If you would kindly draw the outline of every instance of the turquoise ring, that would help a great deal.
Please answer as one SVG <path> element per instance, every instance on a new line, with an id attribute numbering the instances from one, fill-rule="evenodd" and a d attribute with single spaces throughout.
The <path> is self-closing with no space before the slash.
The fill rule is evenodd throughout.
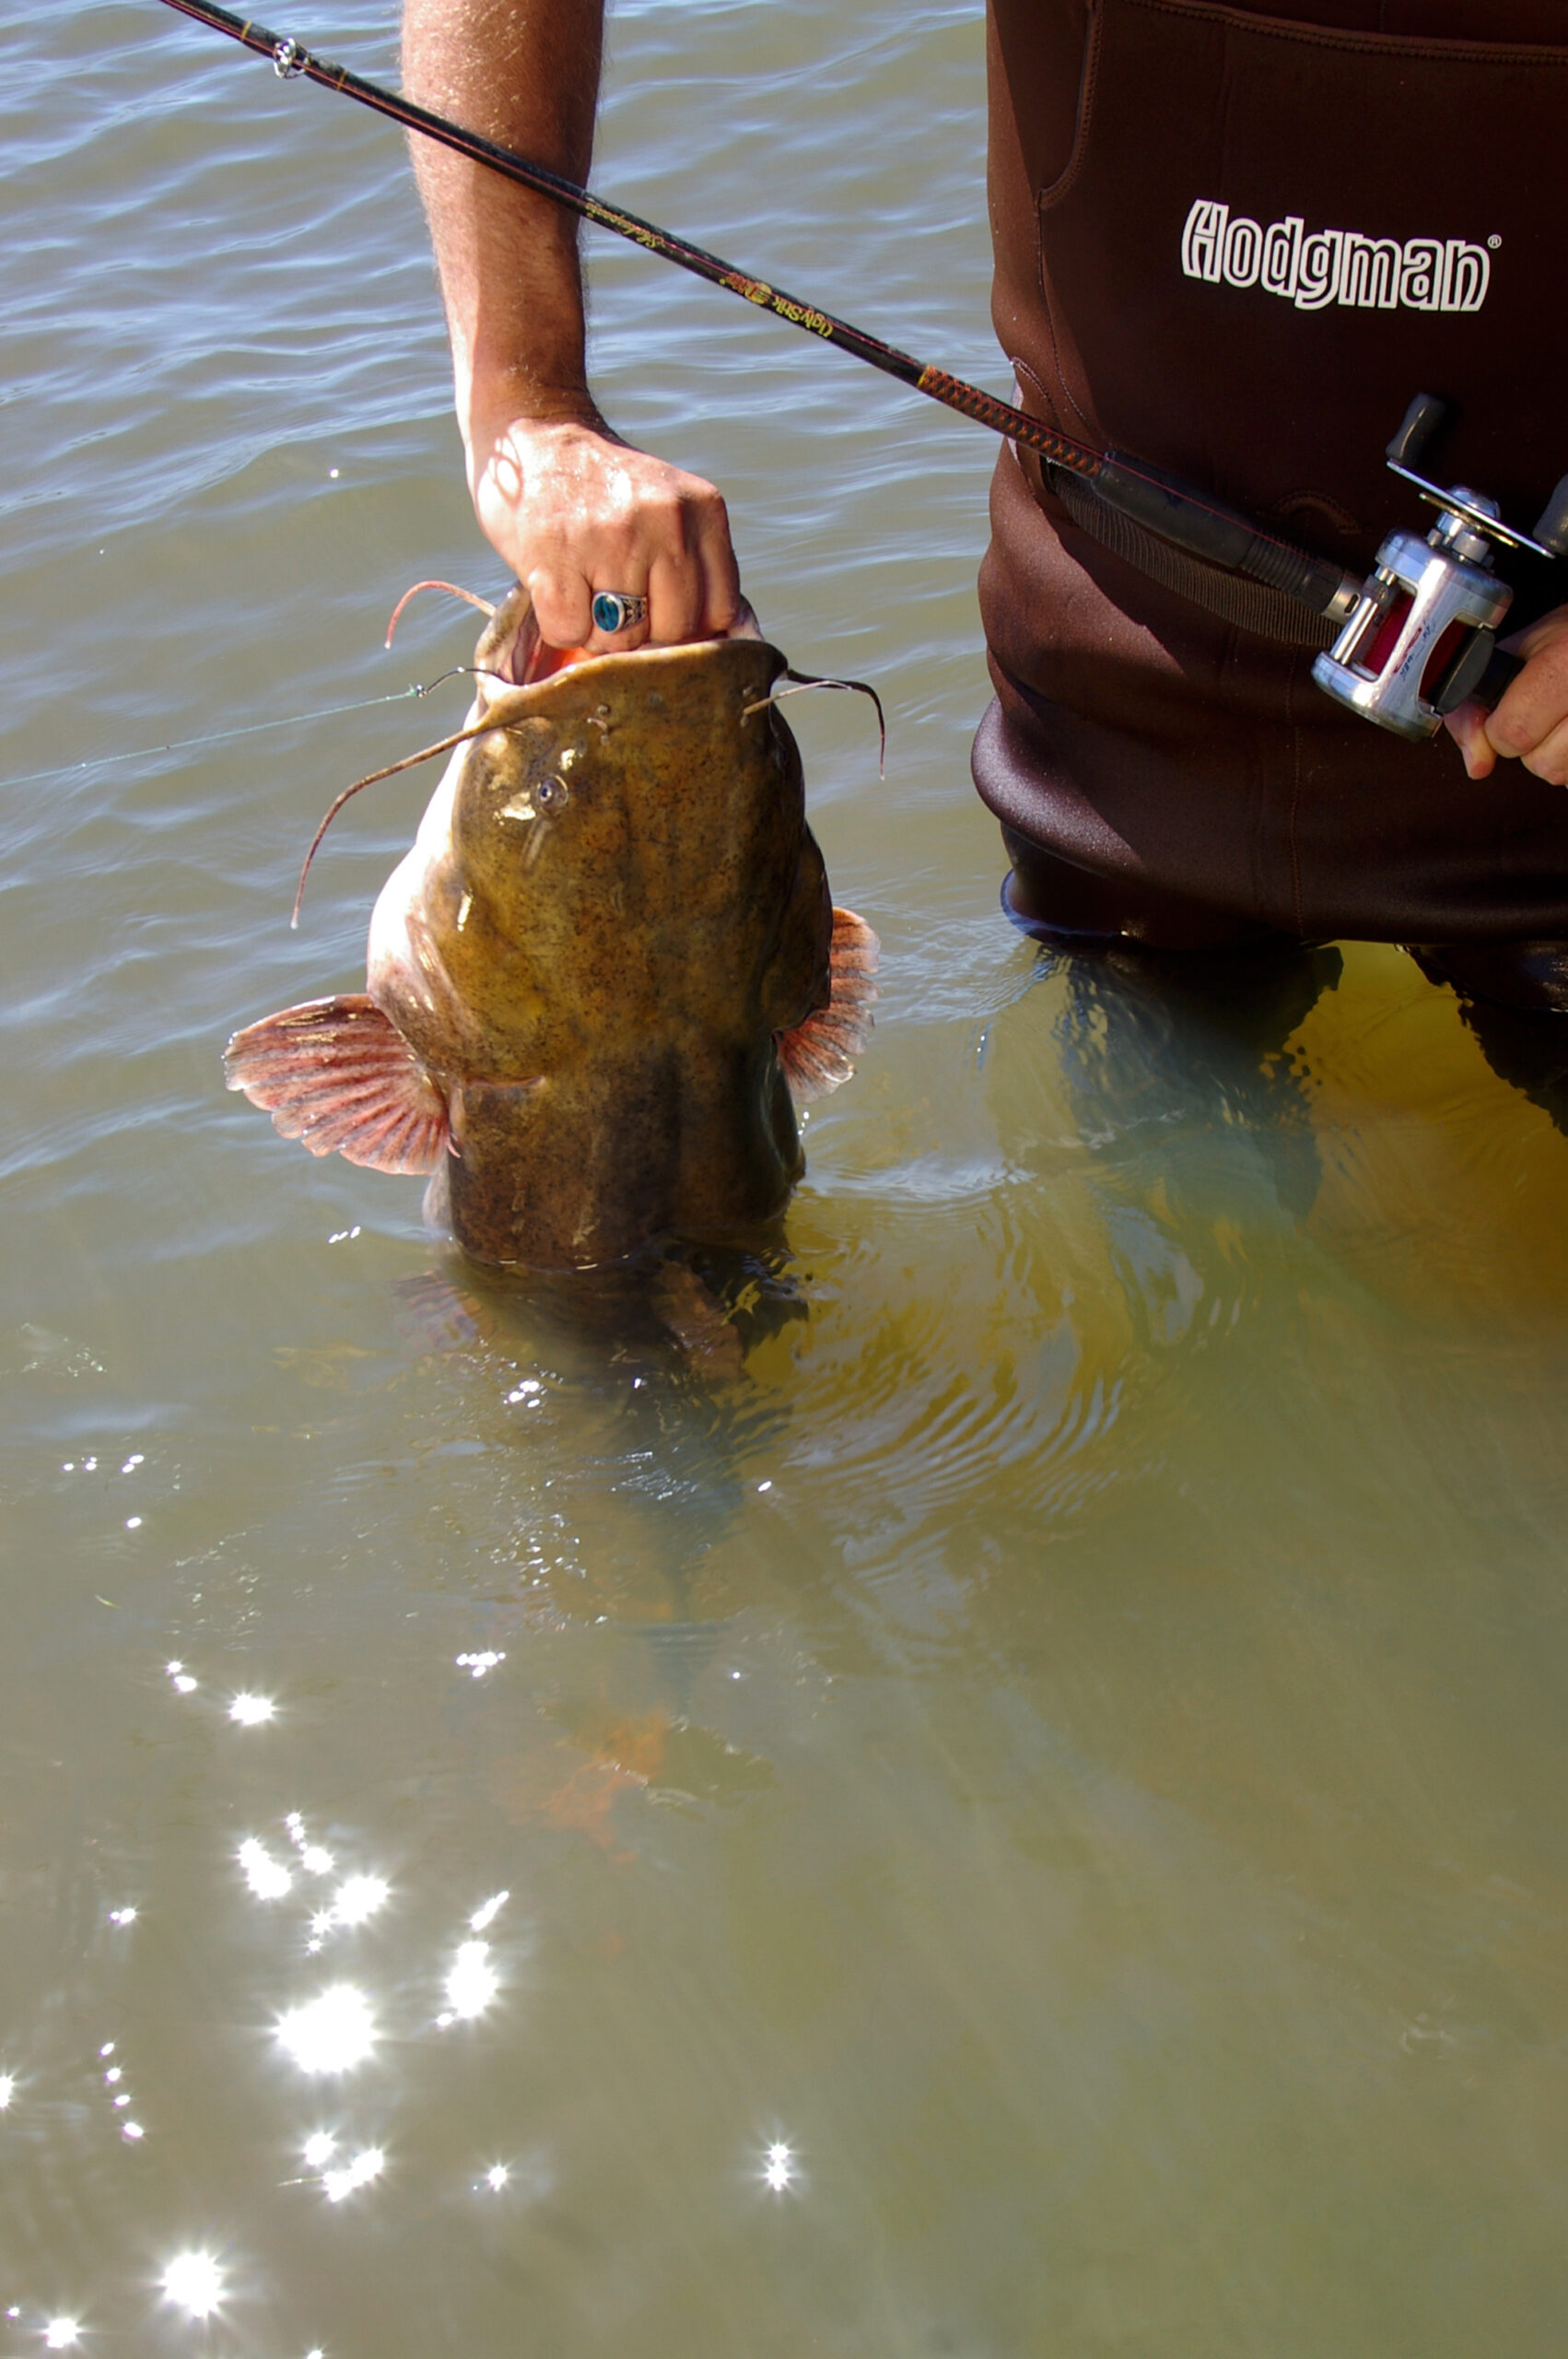
<path id="1" fill-rule="evenodd" d="M 593 595 L 591 608 L 592 620 L 597 628 L 607 635 L 614 635 L 643 620 L 647 614 L 647 600 L 637 594 L 602 591 Z"/>

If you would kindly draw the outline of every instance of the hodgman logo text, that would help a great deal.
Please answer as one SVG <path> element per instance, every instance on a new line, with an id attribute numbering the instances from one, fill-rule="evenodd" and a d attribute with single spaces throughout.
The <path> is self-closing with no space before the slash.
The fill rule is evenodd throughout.
<path id="1" fill-rule="evenodd" d="M 1486 247 L 1458 239 L 1377 239 L 1338 229 L 1306 234 L 1303 218 L 1291 216 L 1266 228 L 1219 201 L 1197 200 L 1189 210 L 1182 235 L 1182 268 L 1188 276 L 1242 288 L 1257 286 L 1310 311 L 1336 303 L 1352 307 L 1448 312 L 1479 312 L 1489 290 L 1491 258 Z"/>

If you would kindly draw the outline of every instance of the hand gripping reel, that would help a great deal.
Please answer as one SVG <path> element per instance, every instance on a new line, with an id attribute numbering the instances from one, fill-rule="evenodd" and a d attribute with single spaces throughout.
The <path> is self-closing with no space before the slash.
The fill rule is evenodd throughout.
<path id="1" fill-rule="evenodd" d="M 1315 658 L 1313 677 L 1331 698 L 1379 725 L 1411 741 L 1426 741 L 1437 732 L 1444 717 L 1473 695 L 1494 705 L 1520 667 L 1517 659 L 1495 652 L 1496 632 L 1513 599 L 1513 589 L 1490 569 L 1491 544 L 1546 557 L 1568 557 L 1568 475 L 1560 481 L 1530 537 L 1502 522 L 1497 502 L 1461 485 L 1444 490 L 1413 470 L 1445 411 L 1442 402 L 1423 393 L 1413 401 L 1387 452 L 1388 465 L 1441 512 L 1425 540 L 1401 529 L 1388 534 L 1378 550 L 1376 565 L 1332 648 Z"/>

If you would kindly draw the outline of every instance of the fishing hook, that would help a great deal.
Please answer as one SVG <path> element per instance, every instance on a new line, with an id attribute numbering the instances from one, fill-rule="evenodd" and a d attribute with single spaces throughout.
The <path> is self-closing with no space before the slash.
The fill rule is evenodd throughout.
<path id="1" fill-rule="evenodd" d="M 506 688 L 515 687 L 518 684 L 508 675 L 485 666 L 458 664 L 451 667 L 434 679 L 412 691 L 421 697 L 427 695 L 435 688 L 454 677 L 486 677 L 496 681 Z"/>

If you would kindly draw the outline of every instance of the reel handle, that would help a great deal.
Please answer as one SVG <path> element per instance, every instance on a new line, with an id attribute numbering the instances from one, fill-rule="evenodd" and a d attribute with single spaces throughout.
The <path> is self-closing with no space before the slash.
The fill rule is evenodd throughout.
<path id="1" fill-rule="evenodd" d="M 1414 397 L 1395 436 L 1387 446 L 1386 455 L 1390 465 L 1402 470 L 1416 470 L 1429 442 L 1446 415 L 1446 405 L 1435 396 L 1423 392 Z"/>
<path id="2" fill-rule="evenodd" d="M 1557 485 L 1534 529 L 1534 538 L 1558 558 L 1568 557 L 1568 475 L 1564 475 Z"/>

